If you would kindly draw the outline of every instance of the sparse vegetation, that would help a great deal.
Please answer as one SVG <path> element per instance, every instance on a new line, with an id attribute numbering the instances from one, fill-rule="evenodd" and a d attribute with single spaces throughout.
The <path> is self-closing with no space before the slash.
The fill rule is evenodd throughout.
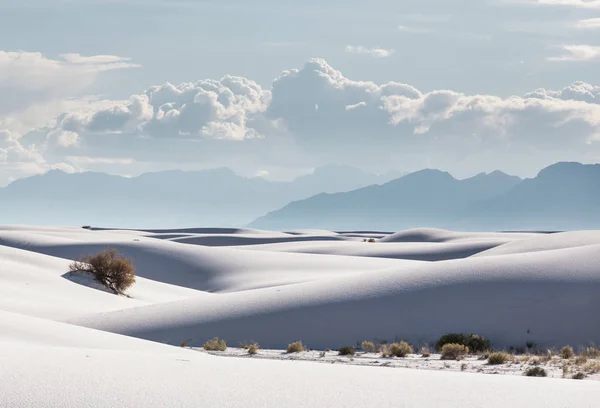
<path id="1" fill-rule="evenodd" d="M 524 374 L 525 376 L 534 377 L 547 377 L 547 373 L 543 368 L 535 366 L 537 367 L 532 367 L 527 369 Z"/>
<path id="2" fill-rule="evenodd" d="M 248 346 L 247 349 L 248 354 L 253 355 L 257 354 L 258 350 L 260 349 L 260 345 L 256 343 Z"/>
<path id="3" fill-rule="evenodd" d="M 217 337 L 216 337 L 211 340 L 207 341 L 203 346 L 204 349 L 208 351 L 225 351 L 227 347 L 226 344 L 225 340 L 221 340 Z"/>
<path id="4" fill-rule="evenodd" d="M 402 342 L 391 344 L 389 350 L 390 354 L 396 357 L 405 357 L 409 354 L 413 353 L 413 347 L 408 343 L 404 341 L 400 341 Z"/>
<path id="5" fill-rule="evenodd" d="M 578 372 L 572 376 L 572 379 L 580 380 L 586 378 L 586 375 L 582 372 Z"/>
<path id="6" fill-rule="evenodd" d="M 446 360 L 459 360 L 469 353 L 469 349 L 466 345 L 449 343 L 443 345 L 441 349 L 441 359 Z"/>
<path id="7" fill-rule="evenodd" d="M 425 347 L 421 347 L 420 352 L 421 356 L 426 358 L 429 357 L 430 357 L 431 353 L 430 349 L 428 347 L 424 346 Z"/>
<path id="8" fill-rule="evenodd" d="M 363 341 L 361 344 L 361 348 L 364 352 L 368 353 L 372 353 L 375 352 L 375 346 L 373 342 L 367 341 Z"/>
<path id="9" fill-rule="evenodd" d="M 484 352 L 490 349 L 490 341 L 482 336 L 470 333 L 469 334 L 455 333 L 449 333 L 441 336 L 436 345 L 436 350 L 441 351 L 444 345 L 449 344 L 457 344 L 462 345 L 468 348 L 470 352 L 477 353 Z"/>
<path id="10" fill-rule="evenodd" d="M 180 344 L 180 348 L 181 347 L 183 348 L 188 347 L 189 343 L 192 340 L 190 339 L 185 339 L 187 340 L 183 340 Z"/>
<path id="11" fill-rule="evenodd" d="M 585 364 L 583 368 L 585 372 L 592 374 L 595 374 L 600 372 L 600 361 L 594 360 L 596 361 L 590 361 Z"/>
<path id="12" fill-rule="evenodd" d="M 101 284 L 116 294 L 121 294 L 135 283 L 135 269 L 133 265 L 133 260 L 129 259 L 118 253 L 116 249 L 109 248 L 95 255 L 86 256 L 72 263 L 69 268 L 71 272 L 85 272 L 90 274 Z"/>
<path id="13" fill-rule="evenodd" d="M 286 350 L 287 353 L 297 353 L 302 352 L 306 350 L 305 346 L 303 345 L 301 341 L 297 341 L 290 344 L 288 346 Z"/>
<path id="14" fill-rule="evenodd" d="M 387 344 L 381 344 L 379 345 L 378 346 L 380 354 L 381 352 L 382 357 L 390 357 L 391 355 L 390 346 Z"/>
<path id="15" fill-rule="evenodd" d="M 574 351 L 572 347 L 567 345 L 568 346 L 564 346 L 561 350 L 561 355 L 563 359 L 569 359 L 575 356 L 575 355 Z"/>
<path id="16" fill-rule="evenodd" d="M 352 356 L 355 355 L 356 351 L 353 347 L 347 346 L 343 346 L 338 350 L 338 354 L 343 356 L 350 355 Z"/>
<path id="17" fill-rule="evenodd" d="M 487 361 L 488 359 L 488 364 L 493 365 L 498 365 L 503 364 L 513 359 L 513 357 L 511 354 L 504 352 L 494 352 L 489 355 Z"/>

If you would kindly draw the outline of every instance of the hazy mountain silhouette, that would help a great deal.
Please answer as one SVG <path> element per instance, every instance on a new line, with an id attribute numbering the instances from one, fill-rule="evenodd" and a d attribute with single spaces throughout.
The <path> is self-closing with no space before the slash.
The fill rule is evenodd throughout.
<path id="1" fill-rule="evenodd" d="M 132 178 L 89 172 L 71 174 L 56 170 L 40 175 L 18 180 L 4 188 L 0 188 L 0 223 L 85 225 L 139 227 L 234 226 L 242 226 L 263 214 L 281 207 L 291 201 L 307 198 L 323 191 L 335 192 L 352 190 L 362 186 L 388 181 L 393 175 L 378 176 L 345 166 L 328 166 L 316 169 L 314 173 L 299 178 L 291 182 L 270 182 L 261 178 L 244 178 L 227 168 L 199 171 L 169 171 L 148 173 Z"/>
<path id="2" fill-rule="evenodd" d="M 249 226 L 270 229 L 312 228 L 349 229 L 372 229 L 395 230 L 414 227 L 431 226 L 445 228 L 458 227 L 472 205 L 504 194 L 521 182 L 520 178 L 497 171 L 490 174 L 481 174 L 465 180 L 457 180 L 448 173 L 427 168 L 381 185 L 369 186 L 345 193 L 321 194 L 304 200 L 293 202 L 280 209 L 256 220 Z"/>

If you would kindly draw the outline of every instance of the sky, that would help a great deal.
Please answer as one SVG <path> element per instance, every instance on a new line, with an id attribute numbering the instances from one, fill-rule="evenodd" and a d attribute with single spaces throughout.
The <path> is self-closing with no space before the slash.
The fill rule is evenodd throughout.
<path id="1" fill-rule="evenodd" d="M 240 174 L 284 181 L 328 164 L 350 165 L 374 173 L 439 168 L 461 178 L 497 169 L 528 178 L 544 167 L 558 161 L 600 162 L 600 0 L 370 0 L 241 1 L 237 0 L 0 0 L 0 186 L 20 178 L 58 168 L 68 172 L 99 171 L 130 176 L 149 171 L 229 167 Z"/>

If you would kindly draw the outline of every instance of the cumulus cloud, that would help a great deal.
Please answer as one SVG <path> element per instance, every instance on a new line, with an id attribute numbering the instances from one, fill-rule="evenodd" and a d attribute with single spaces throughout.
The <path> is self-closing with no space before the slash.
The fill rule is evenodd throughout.
<path id="1" fill-rule="evenodd" d="M 192 163 L 219 166 L 246 166 L 253 175 L 257 168 L 297 167 L 304 168 L 333 162 L 380 170 L 413 170 L 425 167 L 439 167 L 465 175 L 496 168 L 519 173 L 528 172 L 559 160 L 584 160 L 600 156 L 600 87 L 578 81 L 560 90 L 539 89 L 522 96 L 471 95 L 444 89 L 424 92 L 408 84 L 393 82 L 381 84 L 350 79 L 321 59 L 311 59 L 302 68 L 284 71 L 267 90 L 247 78 L 226 76 L 219 80 L 204 80 L 177 85 L 167 84 L 152 87 L 124 101 L 104 101 L 84 110 L 73 109 L 58 116 L 51 126 L 44 127 L 28 137 L 43 149 L 47 161 L 53 163 L 69 163 L 76 168 L 115 166 L 126 168 L 142 162 L 163 162 L 163 167 L 177 167 Z"/>
<path id="2" fill-rule="evenodd" d="M 563 56 L 549 57 L 548 60 L 551 61 L 586 61 L 600 58 L 600 46 L 582 45 L 565 45 L 561 48 L 566 52 Z"/>
<path id="3" fill-rule="evenodd" d="M 368 55 L 373 57 L 382 58 L 388 57 L 394 54 L 396 52 L 392 49 L 386 49 L 378 47 L 365 47 L 360 45 L 356 46 L 351 45 L 347 45 L 344 50 L 348 53 L 363 55 Z"/>

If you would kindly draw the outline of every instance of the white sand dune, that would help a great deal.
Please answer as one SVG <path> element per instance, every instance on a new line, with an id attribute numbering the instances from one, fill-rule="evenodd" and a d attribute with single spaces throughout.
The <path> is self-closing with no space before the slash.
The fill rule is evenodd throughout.
<path id="1" fill-rule="evenodd" d="M 458 233 L 440 230 L 414 230 L 391 234 L 368 232 L 291 231 L 286 233 L 250 230 L 208 229 L 135 231 L 129 230 L 89 230 L 65 227 L 0 226 L 0 381 L 3 385 L 2 407 L 207 406 L 316 406 L 527 407 L 596 407 L 596 383 L 394 369 L 238 358 L 220 358 L 159 343 L 178 345 L 184 340 L 197 345 L 217 335 L 234 345 L 242 341 L 258 341 L 263 347 L 280 348 L 297 339 L 314 348 L 333 348 L 365 339 L 393 340 L 400 338 L 416 343 L 432 342 L 446 332 L 475 332 L 490 338 L 495 347 L 522 346 L 531 341 L 541 347 L 600 343 L 600 326 L 594 324 L 600 305 L 600 231 L 547 234 L 523 233 Z M 134 259 L 139 278 L 126 297 L 109 294 L 86 275 L 68 274 L 70 260 L 111 246 Z M 217 246 L 180 242 L 209 236 L 220 242 Z M 362 236 L 383 237 L 376 243 L 362 242 Z"/>

